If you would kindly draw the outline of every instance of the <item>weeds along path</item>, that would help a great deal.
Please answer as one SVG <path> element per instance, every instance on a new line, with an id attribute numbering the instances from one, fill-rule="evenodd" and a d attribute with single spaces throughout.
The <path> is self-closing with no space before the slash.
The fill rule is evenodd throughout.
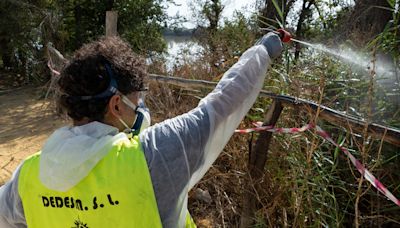
<path id="1" fill-rule="evenodd" d="M 20 162 L 27 156 L 39 151 L 48 136 L 56 129 L 67 123 L 55 115 L 49 105 L 49 101 L 43 99 L 39 99 L 41 90 L 31 87 L 19 89 L 0 95 L 0 181 L 0 185 L 4 184 L 11 176 L 13 172 Z"/>

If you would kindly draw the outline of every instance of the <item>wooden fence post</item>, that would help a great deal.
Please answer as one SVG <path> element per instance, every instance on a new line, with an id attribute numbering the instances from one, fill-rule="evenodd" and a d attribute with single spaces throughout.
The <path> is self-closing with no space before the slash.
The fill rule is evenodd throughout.
<path id="1" fill-rule="evenodd" d="M 118 13 L 117 11 L 106 11 L 106 37 L 110 36 L 114 36 L 118 35 L 117 31 L 117 27 Z"/>
<path id="2" fill-rule="evenodd" d="M 255 192 L 259 189 L 259 185 L 263 178 L 264 172 L 264 168 L 267 158 L 267 154 L 272 137 L 272 132 L 262 131 L 259 136 L 254 146 L 251 150 L 249 159 L 248 168 L 249 168 L 247 189 L 245 189 L 243 203 L 243 208 L 240 227 L 245 228 L 249 227 L 253 224 L 255 216 L 256 206 L 257 200 Z M 267 113 L 264 122 L 262 126 L 275 125 L 281 113 L 283 108 L 282 104 L 278 101 L 274 100 Z"/>

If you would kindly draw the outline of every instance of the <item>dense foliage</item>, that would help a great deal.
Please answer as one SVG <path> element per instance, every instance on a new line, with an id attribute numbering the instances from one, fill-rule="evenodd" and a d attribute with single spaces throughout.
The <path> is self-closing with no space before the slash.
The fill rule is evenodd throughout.
<path id="1" fill-rule="evenodd" d="M 136 1 L 132 0 L 112 1 L 88 0 L 68 0 L 52 1 L 48 0 L 26 1 L 19 1 L 5 0 L 0 2 L 0 37 L 1 41 L 0 58 L 0 68 L 11 72 L 23 74 L 27 82 L 34 82 L 29 78 L 34 76 L 37 82 L 47 78 L 43 73 L 46 56 L 46 42 L 52 42 L 55 47 L 63 53 L 69 53 L 75 50 L 83 44 L 105 34 L 105 18 L 107 9 L 118 11 L 118 33 L 130 43 L 135 51 L 141 54 L 150 55 L 164 51 L 165 44 L 161 34 L 162 23 L 167 19 L 162 4 L 164 0 L 152 0 Z"/>

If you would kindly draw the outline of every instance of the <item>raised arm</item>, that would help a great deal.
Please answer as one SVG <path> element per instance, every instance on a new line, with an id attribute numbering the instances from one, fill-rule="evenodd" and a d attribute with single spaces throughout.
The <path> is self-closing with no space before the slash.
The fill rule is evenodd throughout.
<path id="1" fill-rule="evenodd" d="M 264 36 L 260 44 L 249 49 L 240 57 L 239 61 L 226 72 L 214 90 L 203 99 L 196 108 L 189 112 L 155 125 L 144 131 L 140 137 L 149 167 L 161 217 L 165 227 L 175 227 L 177 218 L 181 218 L 185 211 L 180 211 L 181 207 L 187 200 L 185 196 L 190 188 L 198 182 L 219 155 L 233 133 L 256 99 L 262 87 L 266 72 L 271 62 L 271 57 L 275 57 L 280 54 L 282 46 L 278 36 L 269 34 L 269 36 Z"/>

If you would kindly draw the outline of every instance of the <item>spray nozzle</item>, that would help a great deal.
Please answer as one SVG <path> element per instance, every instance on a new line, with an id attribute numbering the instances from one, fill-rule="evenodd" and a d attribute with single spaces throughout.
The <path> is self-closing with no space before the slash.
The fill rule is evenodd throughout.
<path id="1" fill-rule="evenodd" d="M 282 42 L 286 43 L 291 41 L 292 37 L 292 35 L 287 31 L 283 29 L 279 29 L 276 31 L 280 37 Z"/>

